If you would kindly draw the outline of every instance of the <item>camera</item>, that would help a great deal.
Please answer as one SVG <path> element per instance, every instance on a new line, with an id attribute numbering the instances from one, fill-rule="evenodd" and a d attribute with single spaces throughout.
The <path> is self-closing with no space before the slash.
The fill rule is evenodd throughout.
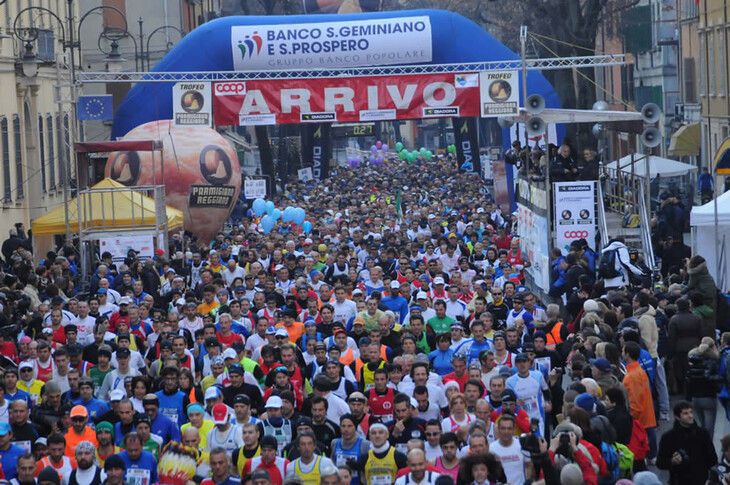
<path id="1" fill-rule="evenodd" d="M 676 451 L 678 452 L 682 459 L 682 463 L 683 465 L 689 463 L 690 459 L 689 455 L 688 454 L 685 449 L 681 448 Z"/>
<path id="2" fill-rule="evenodd" d="M 564 431 L 560 433 L 559 440 L 559 444 L 561 447 L 564 446 L 569 446 L 570 444 L 570 439 L 569 432 Z"/>
<path id="3" fill-rule="evenodd" d="M 539 440 L 536 434 L 539 428 L 539 420 L 533 417 L 530 422 L 530 432 L 522 434 L 519 439 L 522 450 L 528 452 L 532 454 L 540 454 L 540 445 Z"/>

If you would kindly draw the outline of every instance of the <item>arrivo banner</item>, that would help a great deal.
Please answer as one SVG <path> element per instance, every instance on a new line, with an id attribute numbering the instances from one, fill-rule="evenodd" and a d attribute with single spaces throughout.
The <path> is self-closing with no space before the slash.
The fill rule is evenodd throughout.
<path id="1" fill-rule="evenodd" d="M 478 117 L 480 113 L 480 91 L 477 73 L 445 73 L 441 74 L 304 79 L 219 82 L 213 84 L 213 111 L 216 125 L 258 125 L 347 122 L 366 122 L 401 119 L 414 119 L 448 117 Z"/>

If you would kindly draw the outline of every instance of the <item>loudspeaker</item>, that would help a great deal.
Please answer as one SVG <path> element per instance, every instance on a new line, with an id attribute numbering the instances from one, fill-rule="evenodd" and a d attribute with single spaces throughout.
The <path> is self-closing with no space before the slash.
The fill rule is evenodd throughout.
<path id="1" fill-rule="evenodd" d="M 512 126 L 513 126 L 514 122 L 513 120 L 501 117 L 498 117 L 497 120 L 498 125 L 503 129 L 508 129 Z"/>
<path id="2" fill-rule="evenodd" d="M 651 148 L 658 146 L 661 142 L 661 133 L 657 128 L 653 127 L 648 127 L 641 133 L 641 140 L 644 146 Z"/>
<path id="3" fill-rule="evenodd" d="M 644 122 L 648 124 L 652 124 L 659 121 L 662 113 L 660 108 L 656 104 L 652 103 L 647 103 L 642 107 L 641 112 L 642 117 Z"/>
<path id="4" fill-rule="evenodd" d="M 534 94 L 528 97 L 526 101 L 526 111 L 532 115 L 536 115 L 540 113 L 545 109 L 546 105 L 544 98 L 540 95 Z"/>
<path id="5" fill-rule="evenodd" d="M 527 121 L 527 132 L 528 136 L 532 137 L 536 137 L 544 135 L 546 126 L 544 121 L 538 117 L 534 117 Z"/>

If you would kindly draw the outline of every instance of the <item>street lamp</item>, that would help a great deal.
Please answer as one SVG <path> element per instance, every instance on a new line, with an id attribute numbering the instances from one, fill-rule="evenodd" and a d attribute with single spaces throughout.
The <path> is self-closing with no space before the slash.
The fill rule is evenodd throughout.
<path id="1" fill-rule="evenodd" d="M 21 59 L 23 75 L 28 78 L 32 78 L 36 76 L 38 71 L 38 66 L 41 62 L 37 57 L 34 51 L 34 46 L 32 42 L 27 41 L 24 47 L 24 51 L 23 55 Z"/>

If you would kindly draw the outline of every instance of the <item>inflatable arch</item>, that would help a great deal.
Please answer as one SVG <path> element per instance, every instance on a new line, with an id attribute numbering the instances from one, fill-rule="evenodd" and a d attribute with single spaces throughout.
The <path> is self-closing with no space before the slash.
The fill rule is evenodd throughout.
<path id="1" fill-rule="evenodd" d="M 432 42 L 431 64 L 475 63 L 519 59 L 517 55 L 473 22 L 455 13 L 437 10 L 404 11 L 333 15 L 277 16 L 259 17 L 235 16 L 216 19 L 199 27 L 184 37 L 152 70 L 159 72 L 199 72 L 234 71 L 234 62 L 232 53 L 231 32 L 233 27 L 244 26 L 310 23 L 314 24 L 334 21 L 391 19 L 403 17 L 426 16 L 430 17 Z M 130 91 L 118 108 L 113 124 L 112 139 L 118 139 L 134 128 L 147 122 L 172 118 L 172 83 L 139 83 Z M 537 71 L 528 71 L 528 94 L 541 94 L 545 99 L 548 108 L 560 108 L 558 96 L 548 81 Z M 503 130 L 503 146 L 509 147 L 509 131 Z M 560 129 L 557 134 L 560 140 L 564 130 Z"/>

